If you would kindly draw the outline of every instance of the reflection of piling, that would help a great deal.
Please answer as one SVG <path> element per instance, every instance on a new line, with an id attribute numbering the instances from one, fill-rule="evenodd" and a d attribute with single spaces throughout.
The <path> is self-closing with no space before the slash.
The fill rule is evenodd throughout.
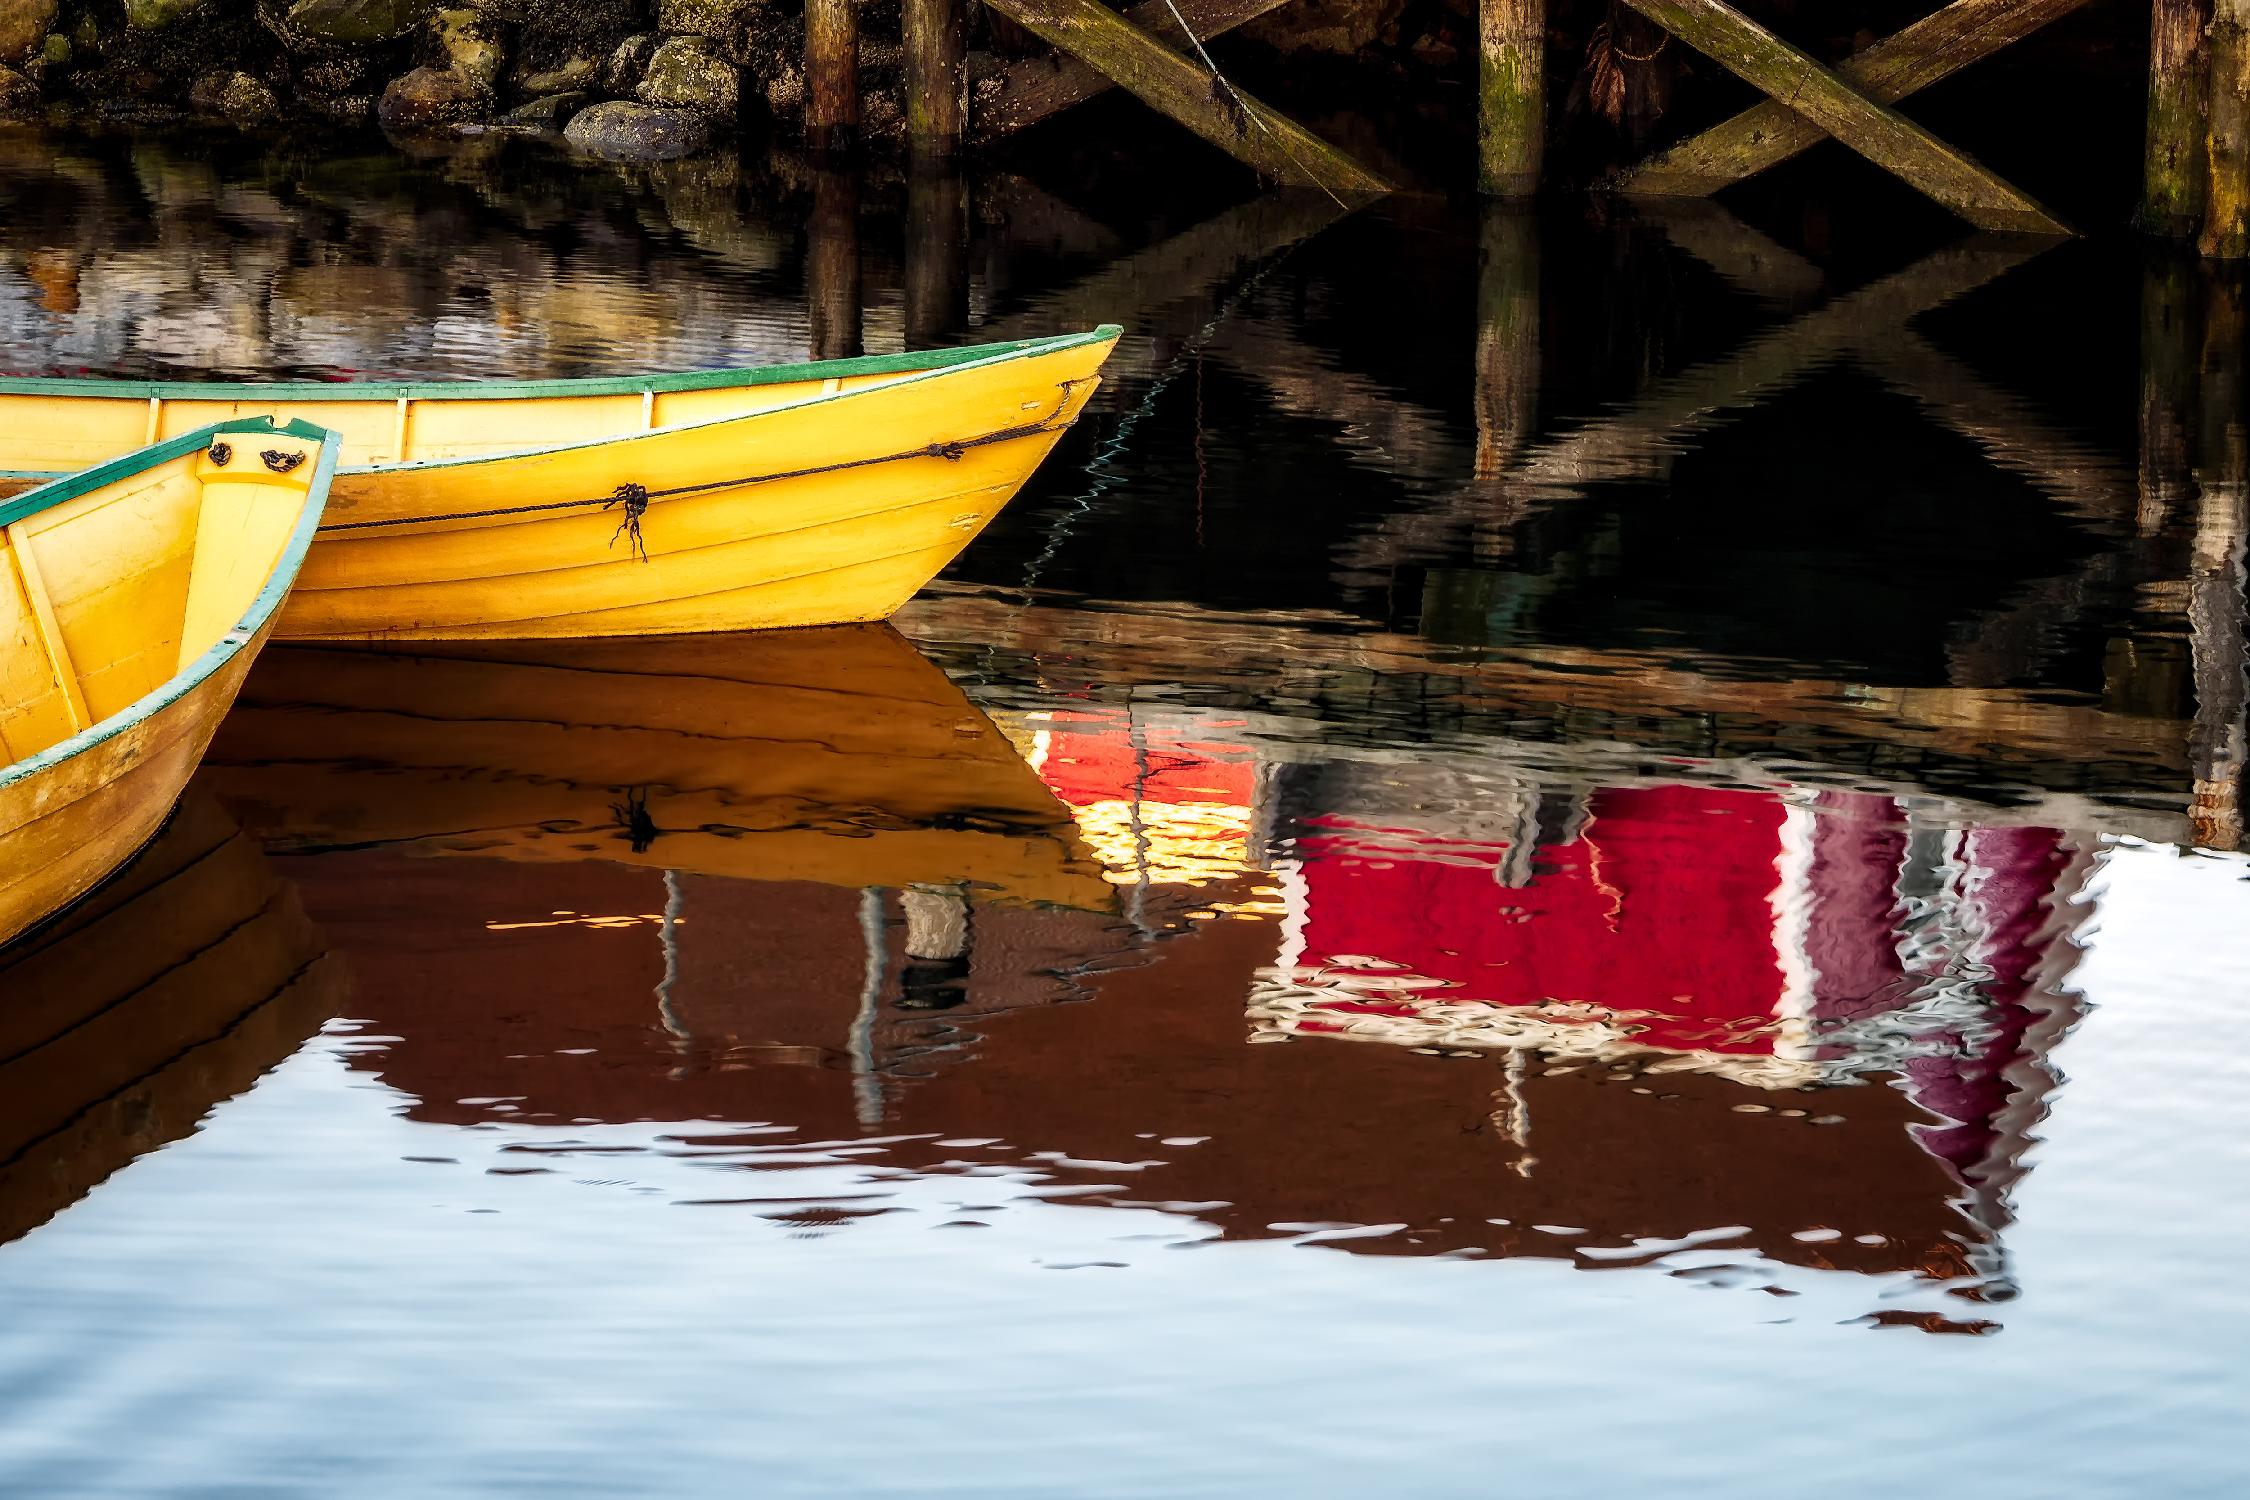
<path id="1" fill-rule="evenodd" d="M 817 154 L 847 153 L 856 143 L 859 121 L 857 12 L 852 0 L 806 0 L 804 133 L 807 145 Z"/>
<path id="2" fill-rule="evenodd" d="M 902 892 L 899 900 L 906 919 L 905 964 L 901 977 L 900 1008 L 915 1010 L 943 1010 L 956 1008 L 966 1001 L 972 940 L 970 907 L 964 894 L 957 888 L 914 886 Z"/>
<path id="3" fill-rule="evenodd" d="M 1527 443 L 1535 424 L 1540 372 L 1540 273 L 1538 221 L 1528 213 L 1488 206 L 1480 228 L 1475 397 L 1476 422 L 1475 477 L 1481 480 L 1498 478 Z"/>
<path id="4" fill-rule="evenodd" d="M 905 71 L 906 123 L 910 148 L 918 157 L 950 158 L 958 153 L 967 124 L 968 82 L 966 59 L 966 15 L 963 0 L 904 0 L 902 18 Z"/>
<path id="5" fill-rule="evenodd" d="M 1546 0 L 1481 0 L 1479 12 L 1479 191 L 1499 196 L 1523 196 L 1537 191 L 1544 145 Z"/>
<path id="6" fill-rule="evenodd" d="M 859 186 L 855 173 L 823 169 L 815 173 L 813 210 L 809 221 L 805 276 L 812 357 L 819 359 L 851 358 L 862 354 L 861 281 L 858 236 Z"/>
<path id="7" fill-rule="evenodd" d="M 2250 683 L 2246 678 L 2245 540 L 2250 528 L 2250 430 L 2246 430 L 2242 345 L 2245 334 L 2244 284 L 2241 276 L 2218 273 L 2206 277 L 2206 319 L 2197 466 L 2199 496 L 2190 601 L 2190 621 L 2197 703 L 2191 743 L 2195 783 L 2191 817 L 2195 842 L 2210 848 L 2237 849 L 2243 845 L 2244 771 L 2250 755 L 2245 719 Z"/>
<path id="8" fill-rule="evenodd" d="M 2194 237 L 2202 216 L 2206 185 L 2206 33 L 2211 21 L 2212 0 L 2153 0 L 2144 195 L 2137 221 L 2146 232 L 2185 239 Z"/>
<path id="9" fill-rule="evenodd" d="M 1476 427 L 1473 475 L 1480 493 L 1475 528 L 1479 556 L 1502 554 L 1517 511 L 1510 498 L 1520 491 L 1501 483 L 1530 443 L 1535 428 L 1541 368 L 1539 226 L 1535 216 L 1520 210 L 1487 206 L 1480 229 L 1474 403 Z"/>
<path id="10" fill-rule="evenodd" d="M 2141 340 L 2142 384 L 2139 423 L 2140 456 L 2136 531 L 2145 536 L 2158 532 L 2192 494 L 2191 420 L 2199 355 L 2195 335 L 2193 264 L 2172 254 L 2151 262 L 2144 272 Z"/>
<path id="11" fill-rule="evenodd" d="M 969 312 L 969 265 L 968 201 L 965 181 L 959 172 L 935 163 L 916 163 L 907 181 L 904 304 L 906 341 L 910 348 L 929 347 L 967 325 Z"/>

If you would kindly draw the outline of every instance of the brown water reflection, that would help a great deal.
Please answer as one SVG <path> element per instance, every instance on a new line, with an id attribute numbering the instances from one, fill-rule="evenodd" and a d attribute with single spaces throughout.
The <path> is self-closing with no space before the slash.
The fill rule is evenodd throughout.
<path id="1" fill-rule="evenodd" d="M 1095 1188 L 1080 1202 L 1167 1205 L 1236 1238 L 1316 1234 L 1355 1252 L 1567 1257 L 1589 1267 L 1644 1265 L 1687 1244 L 1723 1247 L 1746 1260 L 1694 1276 L 1762 1284 L 1755 1263 L 1916 1274 L 1976 1303 L 2012 1291 L 1999 1243 L 2025 1147 L 2054 1081 L 2047 1056 L 2078 1013 L 2068 982 L 2096 841 L 1909 790 L 1826 790 L 1685 763 L 1626 780 L 1561 748 L 1530 764 L 1500 749 L 1342 759 L 1277 750 L 1268 729 L 1228 713 L 1060 708 L 1000 712 L 1009 743 L 886 630 L 530 649 L 411 658 L 278 647 L 259 668 L 205 778 L 292 857 L 287 871 L 359 982 L 353 1014 L 386 1041 L 351 1054 L 430 1123 L 534 1129 L 636 1121 L 712 1122 L 697 1144 L 809 1142 L 873 1138 L 888 1169 L 940 1175 L 1011 1165 Z M 919 689 L 851 693 L 802 686 L 847 656 Z M 1058 884 L 1091 850 L 1119 900 Z M 714 796 L 718 810 L 650 838 L 638 822 Z M 1900 1315 L 1930 1327 L 1987 1327 L 1970 1306 Z M 1019 873 L 1027 844 L 1045 862 L 1033 887 Z M 806 1222 L 848 1223 L 857 1211 L 829 1205 Z"/>

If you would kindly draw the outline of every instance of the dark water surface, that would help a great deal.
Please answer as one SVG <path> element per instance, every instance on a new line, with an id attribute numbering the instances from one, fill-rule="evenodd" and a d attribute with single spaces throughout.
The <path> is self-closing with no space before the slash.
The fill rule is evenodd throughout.
<path id="1" fill-rule="evenodd" d="M 1066 182 L 784 180 L 700 162 L 629 179 L 490 144 L 414 163 L 375 147 L 270 154 L 0 135 L 0 369 L 32 373 L 542 376 L 725 364 L 1126 323 L 1104 391 L 1027 491 L 895 628 L 632 642 L 268 652 L 166 837 L 69 924 L 0 956 L 0 1488 L 7 1495 L 2240 1495 L 2250 1103 L 2250 867 L 2241 856 L 2242 668 L 2239 291 L 2101 239 L 2056 246 L 1964 239 L 1946 223 L 1568 210 L 1538 219 L 1434 203 L 1074 201 Z"/>

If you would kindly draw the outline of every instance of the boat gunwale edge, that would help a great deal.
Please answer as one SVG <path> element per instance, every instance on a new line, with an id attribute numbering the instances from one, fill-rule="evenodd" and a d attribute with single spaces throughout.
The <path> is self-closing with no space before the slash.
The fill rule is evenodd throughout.
<path id="1" fill-rule="evenodd" d="M 1093 342 L 1122 334 L 1121 325 L 1105 324 L 1088 331 L 1030 339 L 802 363 L 621 376 L 568 377 L 544 380 L 210 382 L 72 377 L 0 376 L 0 396 L 71 396 L 141 401 L 218 399 L 352 402 L 503 400 L 665 393 L 792 383 L 876 374 L 911 374 Z"/>
<path id="2" fill-rule="evenodd" d="M 217 642 L 153 690 L 122 709 L 24 759 L 0 767 L 0 791 L 7 790 L 156 716 L 211 678 L 277 615 L 313 542 L 337 468 L 342 439 L 335 432 L 295 419 L 237 418 L 188 433 L 39 488 L 0 505 L 0 517 L 8 523 L 199 449 L 217 435 L 233 433 L 283 434 L 318 438 L 322 447 L 299 515 L 288 541 L 247 610 Z"/>

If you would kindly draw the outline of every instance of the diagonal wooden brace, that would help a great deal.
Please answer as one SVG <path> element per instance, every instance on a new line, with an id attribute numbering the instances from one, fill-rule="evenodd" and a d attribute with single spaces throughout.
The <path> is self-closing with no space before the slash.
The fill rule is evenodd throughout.
<path id="1" fill-rule="evenodd" d="M 1025 57 L 1010 63 L 997 75 L 998 88 L 978 105 L 972 133 L 977 140 L 989 142 L 1017 132 L 1113 88 L 1111 81 L 1090 65 L 1064 52 Z M 1139 0 L 1122 11 L 1126 21 L 1160 39 L 1184 47 L 1186 40 L 1172 11 L 1173 4 L 1195 36 L 1206 42 L 1284 4 L 1288 0 Z"/>
<path id="2" fill-rule="evenodd" d="M 1958 0 L 1841 62 L 1836 71 L 1877 103 L 1892 104 L 2027 36 L 2083 6 L 2089 0 Z M 1617 189 L 1632 196 L 1702 197 L 1784 161 L 1826 138 L 1826 133 L 1780 102 L 1768 100 L 1647 160 L 1619 177 Z"/>
<path id="3" fill-rule="evenodd" d="M 1715 60 L 1811 124 L 1982 229 L 2064 235 L 2072 231 L 2032 199 L 1959 151 L 1719 0 L 1625 0 L 1629 6 Z"/>
<path id="4" fill-rule="evenodd" d="M 1312 133 L 1220 80 L 1207 68 L 1174 51 L 1095 0 L 985 0 L 989 7 L 1081 61 L 1146 103 L 1277 183 L 1320 188 L 1338 197 L 1367 197 L 1392 191 L 1388 183 Z"/>

